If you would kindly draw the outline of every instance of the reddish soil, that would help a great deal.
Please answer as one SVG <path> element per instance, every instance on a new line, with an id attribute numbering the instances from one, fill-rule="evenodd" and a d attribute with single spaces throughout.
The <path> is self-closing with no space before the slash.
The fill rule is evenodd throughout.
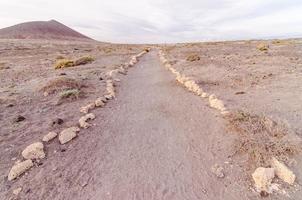
<path id="1" fill-rule="evenodd" d="M 40 21 L 28 22 L 19 24 L 9 27 L 1 29 L 0 30 L 0 39 L 45 39 L 68 40 L 92 40 L 92 39 L 66 26 L 65 25 L 54 20 L 49 20 L 51 21 Z"/>
<path id="2" fill-rule="evenodd" d="M 59 131 L 77 123 L 80 116 L 79 108 L 105 93 L 105 73 L 120 66 L 130 60 L 131 56 L 141 52 L 144 46 L 136 45 L 118 45 L 89 42 L 2 40 L 0 44 L 0 135 L 0 199 L 151 199 L 261 199 L 260 194 L 255 191 L 248 166 L 247 153 L 234 156 L 235 143 L 240 136 L 229 129 L 227 120 L 216 111 L 210 108 L 207 101 L 189 92 L 175 81 L 175 77 L 161 65 L 155 48 L 141 59 L 125 76 L 120 75 L 117 84 L 117 96 L 104 107 L 93 111 L 96 117 L 89 129 L 81 131 L 77 138 L 64 145 L 60 145 L 57 139 L 50 143 L 45 143 L 46 158 L 26 173 L 13 181 L 7 181 L 7 174 L 14 163 L 21 158 L 21 152 L 29 144 L 38 141 L 50 131 Z M 176 69 L 195 79 L 207 92 L 217 94 L 232 111 L 243 110 L 248 113 L 253 113 L 270 117 L 278 122 L 286 123 L 291 136 L 301 137 L 301 125 L 299 121 L 302 114 L 301 101 L 301 40 L 290 40 L 279 43 L 267 41 L 270 45 L 268 52 L 259 51 L 256 47 L 259 41 L 188 44 L 162 46 Z M 280 184 L 280 191 L 269 195 L 268 199 L 301 199 L 302 157 L 297 151 L 285 162 L 297 176 L 295 184 L 291 187 L 277 179 L 273 181 Z M 54 65 L 59 56 L 74 60 L 83 56 L 92 56 L 96 60 L 89 64 L 55 70 Z M 78 98 L 61 99 L 60 92 L 75 86 L 81 92 Z M 211 168 L 216 164 L 222 167 L 225 177 L 218 178 Z M 194 54 L 201 58 L 196 61 L 186 61 L 187 57 Z M 22 191 L 17 196 L 12 193 L 17 187 L 22 187 Z M 17 122 L 16 117 L 20 115 L 24 116 L 25 120 Z M 58 118 L 64 119 L 62 124 L 54 124 Z M 44 96 L 46 90 L 49 94 Z"/>

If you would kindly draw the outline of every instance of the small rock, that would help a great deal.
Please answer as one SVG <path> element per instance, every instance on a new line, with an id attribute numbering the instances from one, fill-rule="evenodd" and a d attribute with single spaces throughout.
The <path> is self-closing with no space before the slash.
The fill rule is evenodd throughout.
<path id="1" fill-rule="evenodd" d="M 59 76 L 63 76 L 67 75 L 67 74 L 63 72 L 64 73 L 60 73 Z"/>
<path id="2" fill-rule="evenodd" d="M 22 155 L 25 159 L 41 159 L 45 158 L 44 147 L 43 143 L 39 142 L 35 142 L 37 143 L 34 143 L 28 146 L 23 150 Z"/>
<path id="3" fill-rule="evenodd" d="M 103 99 L 106 99 L 104 98 L 98 98 L 97 100 L 96 98 L 95 105 L 97 107 L 103 107 L 105 104 Z"/>
<path id="4" fill-rule="evenodd" d="M 88 184 L 88 182 L 83 182 L 81 185 L 81 187 L 86 187 Z"/>
<path id="5" fill-rule="evenodd" d="M 256 189 L 260 192 L 264 191 L 265 192 L 269 192 L 272 180 L 275 176 L 275 172 L 274 168 L 266 168 L 260 167 L 255 170 L 256 171 L 252 174 L 253 180 L 254 180 Z"/>
<path id="6" fill-rule="evenodd" d="M 211 170 L 213 174 L 214 174 L 219 178 L 224 178 L 224 176 L 225 176 L 223 171 L 225 170 L 220 166 L 216 164 L 213 166 L 212 166 Z"/>
<path id="7" fill-rule="evenodd" d="M 108 100 L 110 100 L 114 98 L 115 97 L 111 94 L 106 95 L 104 97 Z"/>
<path id="8" fill-rule="evenodd" d="M 44 142 L 48 142 L 52 140 L 56 137 L 57 137 L 57 133 L 53 132 L 49 132 L 48 134 L 43 137 L 42 141 Z"/>
<path id="9" fill-rule="evenodd" d="M 26 119 L 24 116 L 18 115 L 19 116 L 15 117 L 13 121 L 16 123 L 23 121 Z"/>
<path id="10" fill-rule="evenodd" d="M 14 188 L 13 193 L 14 195 L 18 195 L 22 190 L 22 188 L 20 187 L 15 189 Z"/>
<path id="11" fill-rule="evenodd" d="M 271 161 L 271 165 L 274 169 L 277 176 L 278 177 L 285 182 L 292 185 L 295 181 L 296 176 L 295 175 L 287 166 L 279 161 L 275 158 L 273 157 Z"/>
<path id="12" fill-rule="evenodd" d="M 91 125 L 88 123 L 87 122 L 88 120 L 92 120 L 95 119 L 95 115 L 92 113 L 88 113 L 90 114 L 87 114 L 79 119 L 79 123 L 80 127 L 86 129 L 90 127 Z"/>
<path id="13" fill-rule="evenodd" d="M 14 104 L 8 104 L 7 107 L 14 107 Z"/>
<path id="14" fill-rule="evenodd" d="M 85 114 L 90 113 L 88 112 L 96 107 L 95 103 L 91 103 L 86 106 L 84 106 L 80 108 L 80 112 L 85 113 Z"/>
<path id="15" fill-rule="evenodd" d="M 209 99 L 210 107 L 214 108 L 220 111 L 226 111 L 225 105 L 224 105 L 223 101 L 218 99 L 215 95 L 211 95 L 210 97 L 209 95 Z"/>
<path id="16" fill-rule="evenodd" d="M 49 93 L 48 92 L 44 92 L 43 95 L 45 97 L 49 96 Z"/>
<path id="17" fill-rule="evenodd" d="M 244 94 L 246 93 L 243 91 L 238 91 L 240 92 L 236 92 L 235 95 L 239 95 Z"/>
<path id="18" fill-rule="evenodd" d="M 25 160 L 25 161 L 18 163 L 15 164 L 11 169 L 8 175 L 8 179 L 9 181 L 13 180 L 19 176 L 24 173 L 33 166 L 33 164 L 32 160 Z"/>
<path id="19" fill-rule="evenodd" d="M 71 127 L 69 128 L 68 128 L 62 131 L 59 135 L 59 140 L 61 144 L 64 144 L 70 141 L 77 136 L 77 132 L 78 132 L 81 130 L 77 127 Z"/>

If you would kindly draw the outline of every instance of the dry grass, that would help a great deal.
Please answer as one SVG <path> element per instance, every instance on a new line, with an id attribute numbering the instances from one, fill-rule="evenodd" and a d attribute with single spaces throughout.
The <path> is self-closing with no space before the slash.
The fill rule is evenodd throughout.
<path id="1" fill-rule="evenodd" d="M 268 51 L 269 49 L 269 45 L 262 43 L 257 45 L 257 49 L 261 51 Z"/>
<path id="2" fill-rule="evenodd" d="M 189 55 L 186 59 L 186 60 L 192 62 L 201 60 L 200 59 L 200 57 L 196 54 L 192 55 Z"/>
<path id="3" fill-rule="evenodd" d="M 0 63 L 0 70 L 9 69 L 9 67 L 5 65 L 7 64 L 5 63 Z"/>
<path id="4" fill-rule="evenodd" d="M 74 61 L 73 60 L 65 59 L 58 60 L 55 65 L 55 69 L 58 69 L 72 67 L 82 65 L 83 65 L 93 62 L 95 59 L 93 57 L 89 56 L 86 56 L 82 57 Z"/>
<path id="5" fill-rule="evenodd" d="M 82 57 L 74 61 L 74 66 L 83 65 L 88 64 L 94 61 L 95 59 L 93 57 L 89 56 L 86 56 Z"/>
<path id="6" fill-rule="evenodd" d="M 65 77 L 61 77 L 51 80 L 45 84 L 46 85 L 42 87 L 40 91 L 45 92 L 46 92 L 49 94 L 53 94 L 58 92 L 62 92 L 62 91 L 75 89 L 80 90 L 83 86 L 80 82 L 74 79 Z"/>
<path id="7" fill-rule="evenodd" d="M 288 133 L 288 130 L 285 125 L 279 124 L 264 116 L 253 115 L 242 111 L 237 112 L 233 113 L 228 117 L 229 129 L 239 134 L 239 139 L 236 141 L 235 146 L 236 149 L 235 154 L 239 153 L 243 153 L 248 155 L 249 161 L 248 165 L 252 168 L 262 166 L 266 167 L 269 166 L 269 161 L 273 156 L 278 158 L 282 160 L 286 160 L 290 156 L 297 152 L 299 148 L 295 144 L 291 144 L 286 137 Z"/>
<path id="8" fill-rule="evenodd" d="M 74 62 L 73 60 L 63 59 L 62 60 L 58 60 L 55 65 L 55 69 L 59 69 L 63 68 L 72 67 L 74 66 Z"/>
<path id="9" fill-rule="evenodd" d="M 81 91 L 78 89 L 69 89 L 65 90 L 59 93 L 60 100 L 61 99 L 65 99 L 69 98 L 74 99 L 78 99 L 80 95 Z"/>

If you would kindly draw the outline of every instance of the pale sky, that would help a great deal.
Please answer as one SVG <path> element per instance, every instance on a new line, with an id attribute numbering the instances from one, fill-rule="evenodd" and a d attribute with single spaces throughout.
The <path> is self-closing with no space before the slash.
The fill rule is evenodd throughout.
<path id="1" fill-rule="evenodd" d="M 0 0 L 0 28 L 28 21 L 41 21 L 54 19 L 84 34 L 100 41 L 128 43 L 163 43 L 204 41 L 267 38 L 302 37 L 302 0 Z"/>

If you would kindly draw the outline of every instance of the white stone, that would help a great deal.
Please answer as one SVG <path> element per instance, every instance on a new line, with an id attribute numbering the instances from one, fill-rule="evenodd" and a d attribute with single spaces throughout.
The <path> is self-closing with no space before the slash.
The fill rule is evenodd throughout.
<path id="1" fill-rule="evenodd" d="M 255 171 L 252 175 L 253 179 L 255 183 L 255 186 L 258 191 L 259 192 L 264 191 L 269 192 L 270 190 L 271 183 L 273 179 L 275 176 L 275 172 L 274 168 L 266 168 L 260 167 L 255 170 Z"/>
<path id="2" fill-rule="evenodd" d="M 17 188 L 13 190 L 13 194 L 17 196 L 22 190 L 22 188 L 20 187 L 18 188 Z"/>
<path id="3" fill-rule="evenodd" d="M 57 133 L 55 132 L 49 132 L 48 134 L 43 137 L 42 141 L 44 142 L 48 142 L 52 140 L 56 137 L 57 137 Z"/>
<path id="4" fill-rule="evenodd" d="M 91 103 L 86 106 L 81 107 L 80 112 L 85 113 L 85 114 L 89 113 L 90 110 L 94 109 L 96 105 L 94 104 L 96 103 Z"/>
<path id="5" fill-rule="evenodd" d="M 22 156 L 26 159 L 41 159 L 45 158 L 44 147 L 43 143 L 39 142 L 35 142 L 37 143 L 34 143 L 26 147 L 22 152 Z"/>
<path id="6" fill-rule="evenodd" d="M 32 167 L 33 167 L 33 163 L 32 160 L 25 160 L 25 161 L 17 163 L 12 167 L 8 175 L 8 179 L 9 181 L 13 180 L 24 173 Z"/>
<path id="7" fill-rule="evenodd" d="M 224 104 L 222 100 L 216 99 L 218 98 L 214 95 L 211 95 L 209 98 L 210 107 L 214 108 L 220 111 L 226 111 L 225 105 Z"/>
<path id="8" fill-rule="evenodd" d="M 95 106 L 97 107 L 101 107 L 105 106 L 105 102 L 102 100 L 106 98 L 97 98 L 95 102 Z"/>
<path id="9" fill-rule="evenodd" d="M 64 144 L 70 141 L 77 136 L 77 132 L 78 132 L 81 130 L 77 127 L 71 127 L 69 128 L 68 128 L 62 131 L 59 135 L 59 140 L 61 144 Z"/>
<path id="10" fill-rule="evenodd" d="M 92 120 L 95 119 L 95 115 L 92 113 L 90 113 L 80 118 L 79 121 L 80 127 L 86 129 L 90 127 L 91 125 L 88 123 L 87 122 L 88 120 Z"/>
<path id="11" fill-rule="evenodd" d="M 295 175 L 287 166 L 279 161 L 275 158 L 273 157 L 271 161 L 271 165 L 274 169 L 277 176 L 279 178 L 285 182 L 292 185 L 295 181 L 296 176 Z"/>

